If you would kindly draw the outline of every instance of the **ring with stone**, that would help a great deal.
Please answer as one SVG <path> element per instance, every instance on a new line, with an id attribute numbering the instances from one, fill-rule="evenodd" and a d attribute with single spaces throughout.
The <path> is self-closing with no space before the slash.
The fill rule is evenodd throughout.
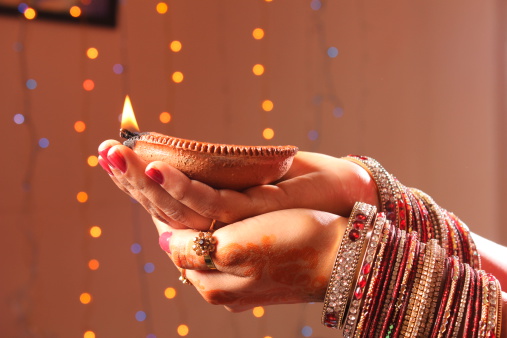
<path id="1" fill-rule="evenodd" d="M 179 279 L 183 284 L 192 285 L 192 284 L 186 277 L 186 269 L 181 269 L 181 277 L 180 275 Z"/>
<path id="2" fill-rule="evenodd" d="M 204 232 L 200 231 L 194 239 L 192 248 L 198 256 L 203 256 L 206 264 L 208 268 L 213 270 L 217 269 L 211 257 L 211 253 L 215 251 L 216 247 L 216 240 L 213 236 L 213 231 Z M 214 220 L 210 228 L 211 230 L 215 222 Z"/>

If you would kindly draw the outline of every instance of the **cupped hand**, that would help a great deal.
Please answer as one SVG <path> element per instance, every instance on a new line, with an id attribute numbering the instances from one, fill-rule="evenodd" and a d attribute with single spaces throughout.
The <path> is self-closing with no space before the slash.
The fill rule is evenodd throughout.
<path id="1" fill-rule="evenodd" d="M 216 250 L 210 254 L 217 270 L 210 270 L 206 264 L 203 257 L 196 254 L 192 247 L 198 232 L 192 229 L 175 229 L 154 218 L 159 233 L 165 243 L 161 243 L 162 248 L 166 250 L 176 266 L 181 269 L 185 269 L 186 276 L 206 301 L 213 304 L 223 305 L 232 312 L 243 311 L 256 306 L 323 301 L 335 258 L 347 220 L 333 214 L 305 209 L 291 209 L 267 213 L 222 227 L 213 233 L 216 243 Z"/>
<path id="2" fill-rule="evenodd" d="M 107 160 L 113 167 L 109 171 L 112 178 L 119 187 L 141 203 L 154 217 L 174 227 L 186 227 L 207 230 L 211 219 L 215 219 L 222 223 L 230 223 L 272 211 L 294 208 L 305 208 L 324 211 L 344 216 L 348 216 L 355 202 L 360 201 L 376 205 L 378 201 L 375 184 L 365 170 L 356 164 L 346 160 L 315 153 L 299 152 L 296 156 L 291 167 L 285 176 L 273 184 L 253 187 L 240 192 L 226 189 L 215 189 L 201 182 L 190 179 L 177 169 L 163 162 L 158 161 L 147 164 L 130 149 L 115 141 L 110 140 L 102 143 L 99 148 L 101 165 L 108 171 Z"/>

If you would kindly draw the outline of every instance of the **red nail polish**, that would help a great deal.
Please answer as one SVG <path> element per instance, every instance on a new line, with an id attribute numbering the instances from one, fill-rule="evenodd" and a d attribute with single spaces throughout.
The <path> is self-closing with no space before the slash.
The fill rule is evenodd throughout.
<path id="1" fill-rule="evenodd" d="M 127 168 L 126 162 L 122 154 L 117 151 L 112 152 L 114 153 L 108 154 L 107 158 L 112 166 L 124 173 L 126 172 Z"/>
<path id="2" fill-rule="evenodd" d="M 144 173 L 154 181 L 159 184 L 163 184 L 164 180 L 164 178 L 162 174 L 159 169 L 153 168 L 151 168 Z"/>
<path id="3" fill-rule="evenodd" d="M 113 174 L 109 166 L 109 165 L 106 160 L 104 160 L 101 156 L 100 158 L 99 156 L 98 161 L 101 166 L 109 175 L 113 176 Z"/>
<path id="4" fill-rule="evenodd" d="M 109 148 L 106 148 L 101 151 L 99 151 L 99 154 L 107 164 L 110 164 L 107 158 L 107 155 L 108 153 L 111 148 L 112 147 L 107 147 Z"/>
<path id="5" fill-rule="evenodd" d="M 169 245 L 170 239 L 172 235 L 172 232 L 165 232 L 161 234 L 159 238 L 159 244 L 162 250 L 163 250 L 168 253 L 171 253 Z"/>

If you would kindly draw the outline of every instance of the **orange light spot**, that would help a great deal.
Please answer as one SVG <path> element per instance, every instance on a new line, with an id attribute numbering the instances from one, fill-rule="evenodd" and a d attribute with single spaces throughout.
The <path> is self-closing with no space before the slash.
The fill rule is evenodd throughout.
<path id="1" fill-rule="evenodd" d="M 93 90 L 95 85 L 93 80 L 89 79 L 86 79 L 83 83 L 83 88 L 87 91 L 91 91 Z"/>
<path id="2" fill-rule="evenodd" d="M 177 71 L 172 74 L 172 80 L 176 83 L 181 83 L 183 81 L 184 77 L 183 73 L 178 71 Z"/>
<path id="3" fill-rule="evenodd" d="M 88 265 L 89 269 L 94 271 L 98 269 L 100 265 L 99 261 L 95 259 L 91 259 L 88 263 Z"/>
<path id="4" fill-rule="evenodd" d="M 175 40 L 171 42 L 169 48 L 170 46 L 171 51 L 176 52 L 177 52 L 181 51 L 182 47 L 182 43 L 179 41 Z"/>
<path id="5" fill-rule="evenodd" d="M 169 287 L 165 289 L 164 292 L 165 297 L 169 299 L 173 299 L 176 295 L 176 289 L 172 288 L 173 287 Z"/>
<path id="6" fill-rule="evenodd" d="M 172 117 L 171 118 L 171 114 L 168 112 L 162 112 L 159 116 L 159 118 L 161 122 L 166 124 L 170 122 Z"/>
<path id="7" fill-rule="evenodd" d="M 34 19 L 37 15 L 37 13 L 33 8 L 29 7 L 23 13 L 26 19 L 30 20 Z"/>
<path id="8" fill-rule="evenodd" d="M 262 109 L 267 112 L 269 112 L 273 110 L 274 106 L 273 102 L 270 100 L 264 100 L 262 103 Z"/>
<path id="9" fill-rule="evenodd" d="M 83 203 L 87 202 L 88 198 L 88 194 L 85 192 L 79 192 L 76 197 L 78 202 Z"/>
<path id="10" fill-rule="evenodd" d="M 182 324 L 178 326 L 177 331 L 180 336 L 184 336 L 188 335 L 189 331 L 188 325 Z"/>
<path id="11" fill-rule="evenodd" d="M 69 10 L 70 15 L 75 18 L 79 18 L 77 17 L 81 16 L 82 12 L 81 8 L 77 6 L 72 6 Z"/>
<path id="12" fill-rule="evenodd" d="M 252 33 L 253 38 L 257 40 L 259 40 L 263 38 L 265 34 L 263 29 L 261 28 L 255 28 Z"/>
<path id="13" fill-rule="evenodd" d="M 74 128 L 76 132 L 80 133 L 86 130 L 86 124 L 82 121 L 76 121 L 74 125 Z"/>
<path id="14" fill-rule="evenodd" d="M 93 47 L 91 47 L 87 49 L 86 54 L 88 58 L 92 59 L 96 59 L 98 57 L 98 53 L 99 54 L 97 49 Z"/>
<path id="15" fill-rule="evenodd" d="M 255 75 L 259 76 L 263 74 L 265 69 L 264 70 L 264 66 L 260 64 L 257 64 L 253 66 L 252 71 Z"/>
<path id="16" fill-rule="evenodd" d="M 274 130 L 271 128 L 265 128 L 263 131 L 263 138 L 267 140 L 269 140 L 273 138 L 274 136 Z"/>
<path id="17" fill-rule="evenodd" d="M 252 311 L 254 316 L 258 318 L 262 317 L 263 316 L 265 312 L 263 307 L 261 306 L 257 307 L 255 307 Z"/>
<path id="18" fill-rule="evenodd" d="M 94 332 L 92 331 L 86 331 L 83 336 L 83 338 L 95 338 L 96 336 Z"/>
<path id="19" fill-rule="evenodd" d="M 94 167 L 98 165 L 98 157 L 94 155 L 92 155 L 87 158 L 87 162 L 89 166 Z"/>
<path id="20" fill-rule="evenodd" d="M 101 236 L 102 231 L 100 227 L 98 226 L 92 226 L 89 231 L 91 236 L 95 238 L 97 238 Z"/>
<path id="21" fill-rule="evenodd" d="M 92 298 L 90 294 L 85 292 L 80 295 L 80 302 L 83 304 L 89 304 L 91 302 Z"/>
<path id="22" fill-rule="evenodd" d="M 157 13 L 161 14 L 165 14 L 168 10 L 168 6 L 167 4 L 163 2 L 159 2 L 158 4 L 157 2 L 156 9 Z"/>

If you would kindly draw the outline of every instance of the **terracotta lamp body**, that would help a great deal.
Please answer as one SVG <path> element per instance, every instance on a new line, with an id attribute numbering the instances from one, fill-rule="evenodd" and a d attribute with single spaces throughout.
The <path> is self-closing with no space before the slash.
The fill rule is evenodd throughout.
<path id="1" fill-rule="evenodd" d="M 280 179 L 289 169 L 298 150 L 296 146 L 246 146 L 208 143 L 182 139 L 152 132 L 138 133 L 133 133 L 125 129 L 121 129 L 120 135 L 128 140 L 123 143 L 130 148 L 146 162 L 163 161 L 178 169 L 192 179 L 197 180 L 219 189 L 243 190 L 253 186 L 272 183 Z"/>

